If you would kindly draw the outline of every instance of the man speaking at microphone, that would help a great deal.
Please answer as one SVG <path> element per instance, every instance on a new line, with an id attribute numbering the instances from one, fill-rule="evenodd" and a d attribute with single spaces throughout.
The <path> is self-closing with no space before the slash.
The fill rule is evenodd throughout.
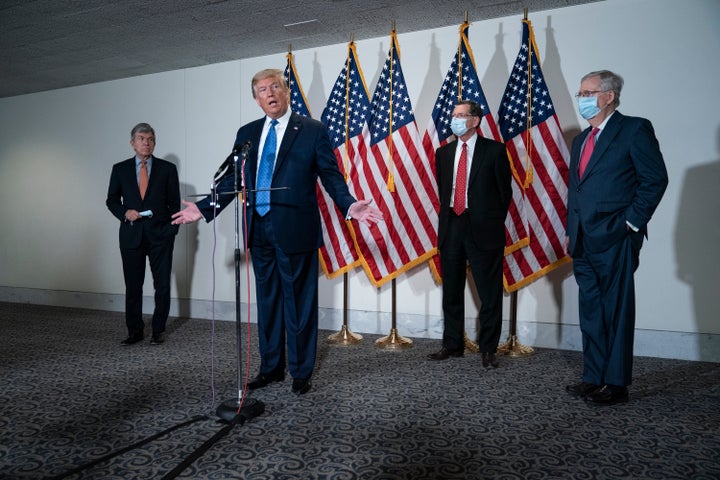
<path id="1" fill-rule="evenodd" d="M 294 113 L 289 109 L 290 93 L 282 71 L 268 68 L 257 73 L 251 83 L 253 97 L 266 116 L 242 126 L 236 135 L 235 150 L 250 142 L 243 173 L 247 195 L 246 219 L 248 244 L 255 276 L 258 314 L 257 318 L 261 364 L 259 374 L 247 385 L 251 389 L 263 388 L 270 383 L 284 381 L 286 364 L 293 379 L 292 392 L 299 395 L 309 392 L 315 362 L 318 328 L 318 249 L 322 244 L 321 220 L 316 193 L 316 183 L 319 176 L 324 187 L 344 216 L 371 225 L 382 220 L 382 213 L 369 205 L 371 200 L 356 201 L 351 195 L 340 171 L 325 128 L 320 122 Z M 185 224 L 205 218 L 208 223 L 215 217 L 209 196 L 196 203 L 182 201 L 186 208 L 173 215 L 173 224 Z M 226 175 L 217 186 L 217 192 L 234 190 L 234 175 Z M 217 210 L 221 211 L 234 200 L 234 195 L 220 195 Z"/>

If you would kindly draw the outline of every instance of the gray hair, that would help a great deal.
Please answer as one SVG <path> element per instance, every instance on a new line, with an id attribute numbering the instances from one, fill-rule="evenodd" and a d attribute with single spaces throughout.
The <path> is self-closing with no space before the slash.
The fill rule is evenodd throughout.
<path id="1" fill-rule="evenodd" d="M 147 123 L 139 123 L 133 127 L 131 131 L 131 139 L 132 141 L 137 133 L 151 133 L 155 137 L 155 133 L 153 128 Z"/>
<path id="2" fill-rule="evenodd" d="M 624 84 L 624 80 L 620 75 L 608 70 L 600 70 L 586 74 L 581 80 L 581 82 L 589 78 L 596 77 L 600 78 L 600 87 L 602 91 L 612 91 L 615 93 L 613 104 L 616 108 L 620 103 L 620 95 Z"/>

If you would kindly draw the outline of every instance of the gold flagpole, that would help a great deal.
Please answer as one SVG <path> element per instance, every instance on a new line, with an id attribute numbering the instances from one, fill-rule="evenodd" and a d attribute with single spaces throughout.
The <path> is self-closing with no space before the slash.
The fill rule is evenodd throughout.
<path id="1" fill-rule="evenodd" d="M 363 338 L 363 336 L 350 331 L 348 325 L 348 276 L 347 272 L 343 272 L 343 324 L 340 331 L 334 334 L 329 335 L 327 339 L 327 343 L 342 345 L 352 345 L 360 343 Z"/>
<path id="2" fill-rule="evenodd" d="M 348 325 L 348 275 L 346 270 L 343 274 L 343 324 L 340 331 L 327 337 L 328 343 L 342 345 L 353 345 L 361 342 L 363 336 L 350 331 Z M 349 134 L 349 101 L 350 79 L 350 50 L 354 45 L 354 35 L 353 33 L 349 46 L 348 56 L 346 62 L 345 119 L 345 150 L 343 155 L 345 167 L 345 181 L 347 182 L 348 178 L 349 162 L 348 156 Z"/>
<path id="3" fill-rule="evenodd" d="M 401 336 L 397 333 L 396 310 L 396 280 L 393 278 L 391 282 L 392 294 L 391 321 L 391 330 L 389 335 L 376 340 L 376 347 L 395 350 L 413 347 L 412 340 Z M 389 170 L 388 183 L 388 188 L 390 192 L 394 192 L 394 182 L 392 176 L 392 166 L 393 162 L 392 153 L 392 115 L 393 97 L 392 93 L 393 71 L 393 60 L 395 48 L 395 42 L 396 36 L 395 22 L 393 19 L 392 26 L 390 56 L 390 70 L 389 75 L 390 87 L 389 124 L 390 132 L 389 139 L 390 157 L 388 166 Z"/>
<path id="4" fill-rule="evenodd" d="M 463 24 L 460 27 L 460 40 L 459 40 L 457 53 L 458 57 L 458 70 L 457 74 L 458 78 L 458 99 L 463 101 L 463 64 L 462 51 L 463 43 L 465 40 L 465 31 L 469 26 L 469 15 L 468 11 L 465 11 Z M 479 353 L 479 345 L 468 337 L 467 333 L 467 329 L 464 329 L 463 335 L 464 339 L 464 350 L 473 353 Z"/>
<path id="5" fill-rule="evenodd" d="M 509 337 L 507 341 L 498 347 L 497 355 L 508 355 L 513 357 L 530 355 L 534 353 L 533 349 L 520 343 L 517 337 L 517 289 L 510 294 Z M 528 40 L 528 71 L 527 112 L 526 139 L 527 161 L 525 189 L 529 186 L 527 177 L 531 178 L 532 170 L 531 172 L 532 165 L 531 161 L 532 141 L 531 131 L 532 127 L 532 56 L 534 48 L 533 34 L 528 24 L 529 31 Z M 524 7 L 524 21 L 528 23 L 528 8 Z"/>
<path id="6" fill-rule="evenodd" d="M 376 347 L 391 350 L 397 350 L 413 347 L 413 340 L 400 336 L 397 331 L 396 312 L 396 280 L 392 278 L 392 296 L 391 319 L 391 329 L 390 334 L 377 340 L 376 341 Z"/>

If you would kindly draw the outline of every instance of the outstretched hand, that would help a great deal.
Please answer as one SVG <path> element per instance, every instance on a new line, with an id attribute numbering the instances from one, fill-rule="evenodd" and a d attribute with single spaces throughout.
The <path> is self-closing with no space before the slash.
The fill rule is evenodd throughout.
<path id="1" fill-rule="evenodd" d="M 370 206 L 371 200 L 360 200 L 352 204 L 349 209 L 348 212 L 351 218 L 355 219 L 369 226 L 377 222 L 383 221 L 383 215 L 381 211 L 376 208 Z"/>
<path id="2" fill-rule="evenodd" d="M 172 224 L 175 225 L 186 224 L 195 222 L 201 219 L 202 215 L 198 208 L 196 204 L 188 201 L 182 200 L 182 204 L 186 207 L 184 209 L 172 215 Z"/>

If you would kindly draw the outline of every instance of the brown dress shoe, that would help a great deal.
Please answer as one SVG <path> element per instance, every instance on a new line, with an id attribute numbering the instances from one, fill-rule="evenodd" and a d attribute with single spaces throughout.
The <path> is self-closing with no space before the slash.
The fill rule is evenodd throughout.
<path id="1" fill-rule="evenodd" d="M 162 331 L 158 333 L 153 333 L 151 338 L 150 345 L 161 345 L 165 340 L 165 335 Z"/>
<path id="2" fill-rule="evenodd" d="M 464 354 L 463 349 L 456 350 L 452 350 L 442 347 L 439 351 L 428 355 L 428 358 L 432 360 L 445 360 L 451 357 L 463 357 Z"/>
<path id="3" fill-rule="evenodd" d="M 496 354 L 494 353 L 483 352 L 481 355 L 482 357 L 482 364 L 484 368 L 498 368 L 499 364 L 496 358 Z"/>

